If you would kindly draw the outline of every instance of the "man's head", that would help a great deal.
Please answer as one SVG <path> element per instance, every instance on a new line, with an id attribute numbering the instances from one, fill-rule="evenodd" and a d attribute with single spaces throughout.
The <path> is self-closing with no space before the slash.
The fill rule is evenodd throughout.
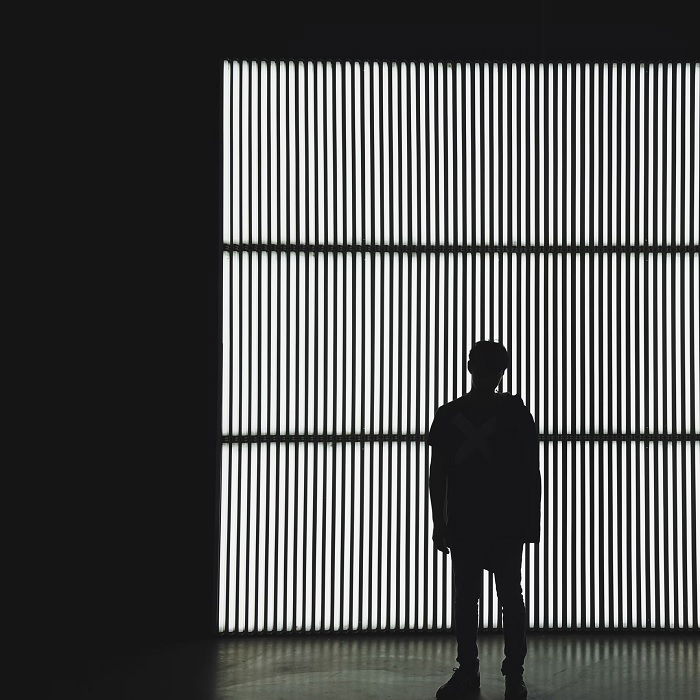
<path id="1" fill-rule="evenodd" d="M 475 343 L 469 354 L 468 369 L 472 376 L 472 383 L 477 390 L 492 391 L 498 386 L 509 363 L 508 351 L 500 342 L 483 340 Z"/>

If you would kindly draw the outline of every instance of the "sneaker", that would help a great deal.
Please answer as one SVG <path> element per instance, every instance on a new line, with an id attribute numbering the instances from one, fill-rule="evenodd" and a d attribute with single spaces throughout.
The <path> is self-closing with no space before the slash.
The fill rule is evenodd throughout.
<path id="1" fill-rule="evenodd" d="M 480 675 L 478 671 L 475 673 L 469 673 L 460 667 L 458 668 L 453 668 L 454 673 L 450 679 L 437 690 L 436 695 L 437 700 L 447 700 L 453 698 L 459 698 L 468 697 L 470 693 L 479 689 L 480 685 Z"/>
<path id="2" fill-rule="evenodd" d="M 527 698 L 527 688 L 521 675 L 516 676 L 505 676 L 505 699 L 518 698 Z"/>

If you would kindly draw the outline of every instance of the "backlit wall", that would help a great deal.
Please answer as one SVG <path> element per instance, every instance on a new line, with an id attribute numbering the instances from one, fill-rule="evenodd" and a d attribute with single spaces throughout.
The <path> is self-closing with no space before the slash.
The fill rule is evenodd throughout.
<path id="1" fill-rule="evenodd" d="M 513 357 L 502 388 L 522 396 L 539 426 L 543 501 L 542 541 L 525 549 L 523 583 L 531 628 L 698 628 L 700 405 L 699 65 L 695 64 L 464 64 L 265 62 L 228 62 L 223 65 L 223 375 L 219 630 L 228 633 L 451 628 L 451 559 L 434 550 L 427 484 L 431 456 L 423 439 L 438 406 L 470 390 L 467 353 L 476 339 L 501 339 Z M 479 620 L 484 629 L 501 626 L 493 578 L 486 572 Z"/>

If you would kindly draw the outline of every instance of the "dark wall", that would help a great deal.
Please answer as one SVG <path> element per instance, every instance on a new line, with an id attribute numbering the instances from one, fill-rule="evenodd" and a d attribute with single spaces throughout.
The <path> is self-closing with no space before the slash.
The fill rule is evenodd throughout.
<path id="1" fill-rule="evenodd" d="M 675 59 L 694 55 L 691 21 L 637 25 L 548 25 L 543 12 L 524 25 L 294 25 L 225 25 L 227 30 L 197 32 L 183 24 L 110 32 L 108 22 L 85 43 L 64 42 L 59 53 L 41 58 L 32 77 L 42 85 L 42 124 L 53 144 L 41 162 L 43 211 L 51 225 L 41 228 L 37 274 L 43 283 L 33 302 L 41 309 L 42 367 L 48 380 L 37 396 L 42 431 L 28 479 L 41 487 L 33 501 L 34 519 L 28 529 L 33 549 L 27 565 L 27 587 L 38 604 L 25 612 L 24 627 L 31 635 L 59 637 L 65 657 L 92 653 L 98 648 L 202 637 L 215 633 L 218 458 L 217 454 L 219 333 L 220 77 L 223 57 L 506 59 L 590 58 Z"/>
<path id="2" fill-rule="evenodd" d="M 308 58 L 483 61 L 488 60 L 541 61 L 550 60 L 685 60 L 699 54 L 689 13 L 676 13 L 672 5 L 651 17 L 644 17 L 642 8 L 636 7 L 634 16 L 639 22 L 629 23 L 630 14 L 620 7 L 617 13 L 610 5 L 604 23 L 593 21 L 582 14 L 573 20 L 543 7 L 538 11 L 535 3 L 523 3 L 514 8 L 502 7 L 498 19 L 507 21 L 479 21 L 477 6 L 469 7 L 469 24 L 460 22 L 405 24 L 307 24 L 251 25 L 235 27 L 221 43 L 227 56 L 237 58 Z"/>
<path id="3" fill-rule="evenodd" d="M 19 566 L 22 600 L 18 622 L 21 657 L 36 677 L 36 652 L 42 648 L 41 672 L 47 676 L 80 674 L 93 657 L 171 641 L 195 639 L 215 635 L 218 458 L 217 454 L 219 346 L 219 218 L 220 58 L 169 39 L 152 41 L 125 34 L 121 43 L 67 46 L 63 53 L 41 58 L 31 76 L 33 90 L 40 86 L 40 117 L 30 131 L 47 134 L 52 146 L 32 163 L 40 175 L 34 208 L 45 220 L 31 231 L 31 284 L 27 284 L 28 325 L 36 328 L 36 355 L 28 371 L 42 376 L 27 394 L 34 430 L 24 452 L 27 505 L 23 519 L 26 553 Z"/>

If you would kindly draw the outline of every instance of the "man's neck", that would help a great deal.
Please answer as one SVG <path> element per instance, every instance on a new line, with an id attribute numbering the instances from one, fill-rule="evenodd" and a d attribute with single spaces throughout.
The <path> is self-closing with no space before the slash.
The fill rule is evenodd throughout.
<path id="1" fill-rule="evenodd" d="M 492 389 L 487 390 L 479 389 L 475 388 L 477 387 L 472 387 L 469 393 L 472 397 L 479 399 L 488 399 L 496 396 L 496 392 Z"/>

